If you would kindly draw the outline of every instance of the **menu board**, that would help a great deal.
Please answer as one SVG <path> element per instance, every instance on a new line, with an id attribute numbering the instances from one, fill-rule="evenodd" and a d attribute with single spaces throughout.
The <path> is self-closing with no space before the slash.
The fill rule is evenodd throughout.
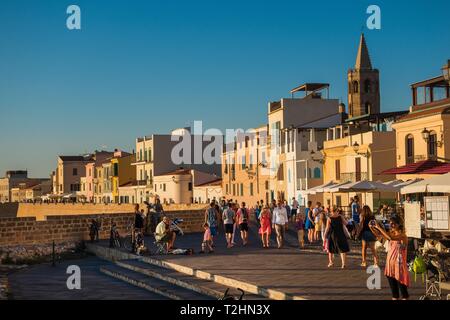
<path id="1" fill-rule="evenodd" d="M 421 223 L 420 204 L 418 201 L 413 203 L 404 203 L 405 221 L 405 230 L 408 237 L 420 239 L 421 237 Z"/>
<path id="2" fill-rule="evenodd" d="M 446 231 L 450 229 L 449 222 L 449 196 L 434 196 L 432 197 L 424 197 L 426 226 L 427 229 L 440 230 Z"/>

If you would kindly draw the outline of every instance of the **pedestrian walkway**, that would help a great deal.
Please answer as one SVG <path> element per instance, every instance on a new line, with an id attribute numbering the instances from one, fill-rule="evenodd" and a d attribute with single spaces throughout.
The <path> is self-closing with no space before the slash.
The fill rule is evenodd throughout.
<path id="1" fill-rule="evenodd" d="M 237 246 L 227 249 L 223 233 L 220 229 L 215 241 L 215 253 L 211 254 L 177 255 L 168 255 L 144 257 L 142 261 L 146 263 L 154 264 L 186 274 L 192 277 L 197 277 L 229 286 L 246 288 L 251 292 L 268 297 L 274 297 L 278 299 L 318 299 L 322 300 L 345 299 L 382 299 L 389 300 L 391 296 L 388 285 L 381 268 L 381 289 L 369 290 L 367 286 L 368 275 L 366 269 L 360 267 L 359 252 L 355 252 L 355 257 L 348 259 L 347 268 L 342 271 L 338 258 L 334 268 L 327 268 L 328 261 L 326 255 L 317 247 L 310 246 L 307 250 L 301 250 L 290 243 L 282 249 L 275 248 L 263 249 L 255 228 L 251 226 L 248 246 L 242 246 L 236 237 Z M 179 248 L 193 248 L 195 252 L 199 251 L 202 238 L 202 234 L 189 234 L 178 238 L 175 245 Z M 424 292 L 424 284 L 419 280 L 413 283 L 410 289 L 411 299 L 418 299 Z M 146 238 L 146 244 L 152 247 L 152 239 Z M 106 247 L 108 243 L 104 242 L 102 246 Z M 273 296 L 267 293 L 273 291 Z"/>

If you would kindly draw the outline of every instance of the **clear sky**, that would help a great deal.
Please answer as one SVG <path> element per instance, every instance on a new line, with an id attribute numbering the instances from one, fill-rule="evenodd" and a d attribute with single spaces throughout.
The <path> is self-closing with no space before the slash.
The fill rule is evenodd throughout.
<path id="1" fill-rule="evenodd" d="M 347 105 L 346 70 L 354 65 L 360 33 L 367 19 L 366 9 L 371 3 L 381 6 L 382 30 L 364 30 L 374 67 L 380 68 L 382 111 L 405 110 L 410 104 L 409 84 L 439 74 L 441 67 L 450 56 L 449 0 L 418 1 L 383 1 L 347 0 L 343 1 L 183 0 L 69 0 L 0 0 L 0 176 L 8 169 L 28 169 L 33 177 L 45 177 L 55 168 L 57 154 L 79 154 L 101 148 L 133 150 L 136 136 L 167 132 L 173 128 L 185 126 L 195 120 L 203 120 L 205 128 L 249 128 L 266 123 L 268 102 L 289 96 L 289 90 L 303 82 L 330 82 L 332 97 L 341 98 Z M 66 9 L 72 3 L 81 7 L 82 30 L 72 32 L 66 28 Z"/>

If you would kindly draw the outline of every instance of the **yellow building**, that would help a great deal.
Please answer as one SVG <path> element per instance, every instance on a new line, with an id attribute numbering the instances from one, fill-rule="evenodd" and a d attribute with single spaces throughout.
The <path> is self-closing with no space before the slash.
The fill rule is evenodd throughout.
<path id="1" fill-rule="evenodd" d="M 120 203 L 120 195 L 119 188 L 120 186 L 131 182 L 135 180 L 136 176 L 136 167 L 131 164 L 135 162 L 136 158 L 135 154 L 131 154 L 121 151 L 116 151 L 111 161 L 112 168 L 111 177 L 111 186 L 112 202 L 116 203 Z"/>
<path id="2" fill-rule="evenodd" d="M 236 142 L 226 145 L 226 149 L 222 154 L 222 193 L 225 198 L 240 202 L 245 202 L 249 206 L 255 205 L 257 201 L 263 200 L 267 204 L 271 199 L 269 185 L 270 172 L 268 167 L 269 163 L 269 150 L 270 144 L 268 141 L 267 125 L 264 125 L 247 134 L 238 134 L 236 138 Z"/>
<path id="3" fill-rule="evenodd" d="M 408 114 L 400 118 L 393 126 L 396 133 L 396 168 L 386 171 L 386 173 L 395 174 L 397 179 L 406 180 L 416 178 L 426 178 L 434 174 L 442 174 L 450 171 L 450 165 L 446 164 L 450 161 L 450 89 L 448 75 L 450 60 L 445 69 L 447 77 L 443 75 L 416 83 L 411 86 L 412 90 L 413 102 Z"/>

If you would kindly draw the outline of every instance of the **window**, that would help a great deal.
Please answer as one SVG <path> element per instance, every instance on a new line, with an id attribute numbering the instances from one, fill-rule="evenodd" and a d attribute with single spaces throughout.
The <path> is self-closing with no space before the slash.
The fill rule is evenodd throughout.
<path id="1" fill-rule="evenodd" d="M 269 181 L 265 181 L 265 189 L 268 190 L 269 190 Z"/>
<path id="2" fill-rule="evenodd" d="M 355 181 L 361 181 L 361 158 L 359 157 L 357 158 L 355 158 Z"/>
<path id="3" fill-rule="evenodd" d="M 288 183 L 291 183 L 291 171 L 289 167 L 288 172 Z"/>
<path id="4" fill-rule="evenodd" d="M 277 179 L 280 181 L 283 181 L 284 179 L 284 172 L 283 163 L 281 163 L 278 169 L 277 175 Z"/>
<path id="5" fill-rule="evenodd" d="M 226 194 L 229 194 L 229 186 L 230 185 L 226 184 Z"/>
<path id="6" fill-rule="evenodd" d="M 224 168 L 224 174 L 228 174 L 228 165 L 225 159 Z"/>
<path id="7" fill-rule="evenodd" d="M 78 171 L 77 168 L 73 168 L 73 176 L 77 176 L 78 175 Z"/>
<path id="8" fill-rule="evenodd" d="M 436 132 L 431 132 L 429 136 L 428 143 L 428 157 L 431 158 L 435 158 L 437 155 L 437 136 Z"/>
<path id="9" fill-rule="evenodd" d="M 192 191 L 192 182 L 189 182 L 188 185 L 188 191 Z"/>
<path id="10" fill-rule="evenodd" d="M 370 114 L 371 112 L 371 104 L 368 102 L 366 102 L 365 105 L 365 114 Z"/>
<path id="11" fill-rule="evenodd" d="M 405 140 L 405 146 L 406 150 L 405 151 L 406 163 L 404 164 L 409 164 L 414 163 L 414 138 L 412 135 L 408 135 Z"/>
<path id="12" fill-rule="evenodd" d="M 243 183 L 241 183 L 240 186 L 240 195 L 243 196 L 244 194 L 243 187 Z"/>
<path id="13" fill-rule="evenodd" d="M 139 161 L 142 161 L 143 158 L 142 149 L 139 151 Z"/>
<path id="14" fill-rule="evenodd" d="M 164 182 L 163 186 L 162 190 L 163 188 L 163 192 L 166 192 L 166 185 Z"/>
<path id="15" fill-rule="evenodd" d="M 367 93 L 371 93 L 371 81 L 368 79 L 366 79 L 364 83 L 364 92 Z"/>
<path id="16" fill-rule="evenodd" d="M 236 185 L 234 184 L 232 186 L 233 192 L 232 193 L 234 197 L 236 194 Z"/>
<path id="17" fill-rule="evenodd" d="M 316 167 L 315 169 L 314 167 L 314 177 L 315 179 L 319 179 L 321 176 L 321 172 L 320 168 Z"/>
<path id="18" fill-rule="evenodd" d="M 250 196 L 253 196 L 253 183 L 250 183 Z"/>
<path id="19" fill-rule="evenodd" d="M 246 166 L 246 159 L 245 155 L 243 156 L 242 157 L 242 170 L 245 170 Z"/>
<path id="20" fill-rule="evenodd" d="M 353 84 L 353 93 L 358 93 L 359 91 L 358 87 L 359 87 L 358 81 L 354 81 Z"/>
<path id="21" fill-rule="evenodd" d="M 335 178 L 336 180 L 340 180 L 340 160 L 335 160 Z"/>

